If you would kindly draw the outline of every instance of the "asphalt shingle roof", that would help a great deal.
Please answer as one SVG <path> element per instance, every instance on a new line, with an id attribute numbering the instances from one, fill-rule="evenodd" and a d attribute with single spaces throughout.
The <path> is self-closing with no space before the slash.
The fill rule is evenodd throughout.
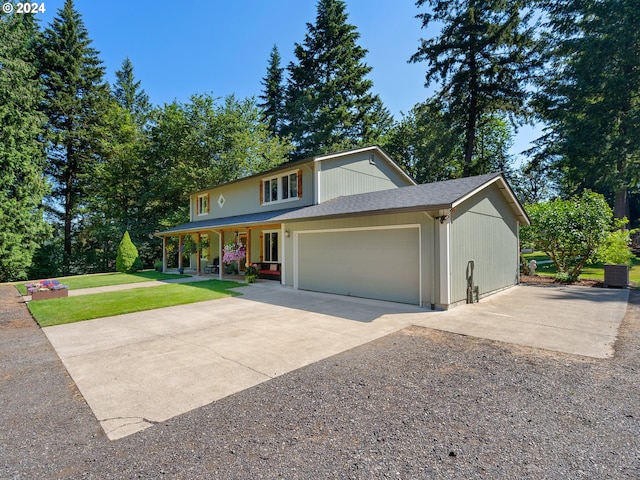
<path id="1" fill-rule="evenodd" d="M 188 231 L 196 231 L 228 226 L 272 223 L 316 218 L 357 214 L 373 214 L 394 211 L 412 211 L 435 210 L 451 208 L 459 201 L 479 188 L 502 175 L 498 173 L 484 175 L 391 189 L 367 193 L 343 196 L 315 205 L 281 210 L 261 212 L 244 215 L 190 222 L 159 233 L 160 235 Z M 514 197 L 515 208 L 522 212 L 522 216 L 526 217 Z"/>
<path id="2" fill-rule="evenodd" d="M 443 208 L 450 208 L 454 203 L 501 174 L 495 173 L 484 175 L 398 188 L 393 189 L 339 197 L 325 202 L 286 213 L 277 218 L 277 221 L 295 220 L 300 219 L 363 213 L 373 214 L 393 210 L 435 210 Z"/>

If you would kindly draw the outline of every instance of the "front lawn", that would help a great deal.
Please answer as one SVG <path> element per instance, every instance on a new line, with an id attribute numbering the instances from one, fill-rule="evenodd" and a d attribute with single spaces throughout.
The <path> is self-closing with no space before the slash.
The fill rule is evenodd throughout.
<path id="1" fill-rule="evenodd" d="M 229 289 L 245 285 L 237 282 L 218 280 L 209 280 L 182 284 L 170 284 L 149 288 L 143 288 L 37 301 L 28 303 L 30 311 L 41 327 L 45 327 L 93 319 L 160 308 L 222 298 L 241 294 Z"/>
<path id="2" fill-rule="evenodd" d="M 129 274 L 119 273 L 108 273 L 102 274 L 73 276 L 56 278 L 61 283 L 67 285 L 72 290 L 106 286 L 144 282 L 158 280 L 165 280 L 189 277 L 186 275 L 170 274 L 149 270 Z M 30 283 L 30 281 L 13 283 L 23 296 L 27 294 L 27 290 L 24 286 L 25 283 Z"/>

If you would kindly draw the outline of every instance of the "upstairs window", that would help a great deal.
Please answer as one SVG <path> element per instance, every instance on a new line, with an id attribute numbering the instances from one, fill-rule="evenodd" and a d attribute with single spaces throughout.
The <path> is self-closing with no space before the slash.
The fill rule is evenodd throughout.
<path id="1" fill-rule="evenodd" d="M 261 185 L 260 198 L 261 204 L 295 200 L 301 196 L 301 184 L 302 172 L 299 170 L 279 177 L 275 177 L 262 180 Z"/>
<path id="2" fill-rule="evenodd" d="M 209 196 L 208 194 L 204 194 L 202 195 L 198 195 L 197 200 L 197 215 L 205 215 L 209 213 Z"/>

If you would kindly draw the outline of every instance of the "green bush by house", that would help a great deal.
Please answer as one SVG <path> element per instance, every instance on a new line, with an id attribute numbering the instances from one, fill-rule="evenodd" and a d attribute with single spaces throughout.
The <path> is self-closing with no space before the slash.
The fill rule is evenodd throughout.
<path id="1" fill-rule="evenodd" d="M 123 273 L 130 273 L 142 269 L 142 263 L 139 257 L 138 250 L 131 240 L 127 230 L 124 234 L 117 251 L 116 266 L 116 271 Z"/>

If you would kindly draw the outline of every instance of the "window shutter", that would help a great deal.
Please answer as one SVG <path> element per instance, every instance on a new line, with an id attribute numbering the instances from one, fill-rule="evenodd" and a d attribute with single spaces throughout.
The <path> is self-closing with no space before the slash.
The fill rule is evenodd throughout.
<path id="1" fill-rule="evenodd" d="M 298 196 L 299 198 L 302 197 L 302 170 L 298 170 L 297 175 L 297 180 L 298 186 L 297 184 Z"/>
<path id="2" fill-rule="evenodd" d="M 260 191 L 259 198 L 260 205 L 264 204 L 263 203 L 263 182 L 261 179 L 260 184 L 260 188 L 259 186 Z"/>
<path id="3" fill-rule="evenodd" d="M 207 214 L 210 213 L 211 209 L 210 200 L 210 193 L 208 193 L 207 196 L 207 203 L 206 212 Z"/>

